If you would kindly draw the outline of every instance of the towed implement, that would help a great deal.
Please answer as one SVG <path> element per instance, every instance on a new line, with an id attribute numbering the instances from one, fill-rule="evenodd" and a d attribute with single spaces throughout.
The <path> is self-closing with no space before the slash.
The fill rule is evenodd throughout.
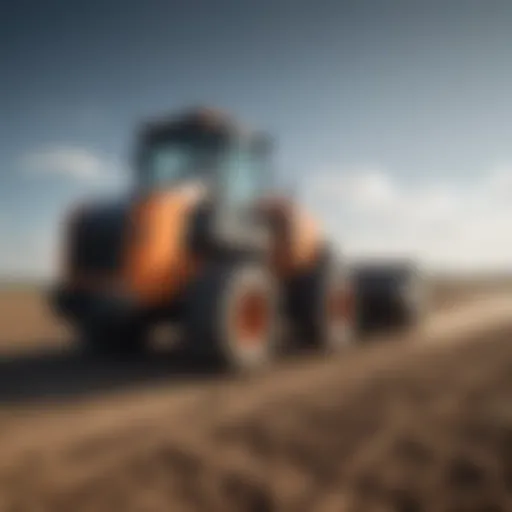
<path id="1" fill-rule="evenodd" d="M 129 196 L 117 200 L 87 204 L 75 210 L 68 218 L 64 238 L 65 256 L 53 301 L 56 311 L 75 328 L 84 347 L 99 352 L 120 355 L 137 353 L 145 348 L 149 335 L 156 326 L 171 324 L 180 328 L 186 350 L 198 355 L 212 357 L 234 368 L 254 368 L 270 361 L 281 346 L 283 329 L 292 333 L 291 343 L 304 343 L 327 350 L 338 350 L 353 341 L 360 303 L 356 304 L 353 286 L 347 265 L 331 246 L 314 219 L 288 197 L 275 195 L 271 161 L 272 145 L 268 136 L 245 128 L 226 115 L 199 107 L 169 118 L 150 121 L 142 125 L 137 138 L 134 187 Z"/>
<path id="2" fill-rule="evenodd" d="M 385 260 L 374 260 L 360 261 L 352 267 L 352 279 L 358 302 L 364 307 L 358 308 L 358 323 L 359 331 L 387 327 L 405 329 L 414 328 L 422 323 L 428 313 L 429 293 L 425 277 L 416 264 L 412 261 L 405 259 Z"/>

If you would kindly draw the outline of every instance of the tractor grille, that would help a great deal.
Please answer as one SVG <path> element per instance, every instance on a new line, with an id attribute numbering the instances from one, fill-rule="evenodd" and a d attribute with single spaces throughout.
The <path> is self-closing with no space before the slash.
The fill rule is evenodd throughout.
<path id="1" fill-rule="evenodd" d="M 97 207 L 88 213 L 75 225 L 70 243 L 70 253 L 71 267 L 75 273 L 92 276 L 105 275 L 110 275 L 116 272 L 122 264 L 124 248 L 128 223 L 128 210 L 126 206 L 116 205 Z"/>

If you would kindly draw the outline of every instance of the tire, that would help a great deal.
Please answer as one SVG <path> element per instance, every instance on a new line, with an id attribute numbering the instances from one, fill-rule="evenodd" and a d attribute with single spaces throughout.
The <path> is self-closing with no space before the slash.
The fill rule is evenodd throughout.
<path id="1" fill-rule="evenodd" d="M 92 356 L 97 357 L 120 360 L 137 358 L 145 354 L 146 346 L 145 331 L 142 326 L 132 326 L 123 328 L 111 326 L 100 326 L 89 323 L 83 323 L 79 330 L 79 334 L 82 348 L 85 353 Z"/>
<path id="2" fill-rule="evenodd" d="M 330 253 L 326 253 L 312 270 L 296 279 L 291 287 L 289 300 L 291 320 L 299 340 L 308 346 L 320 349 L 327 352 L 336 352 L 344 349 L 353 344 L 357 336 L 356 319 L 356 306 L 351 279 L 347 271 Z"/>
<path id="3" fill-rule="evenodd" d="M 360 328 L 365 331 L 375 331 L 380 330 L 396 332 L 411 331 L 422 325 L 428 311 L 428 293 L 425 280 L 419 273 L 417 269 L 408 265 L 393 264 L 389 265 L 382 264 L 374 266 L 360 268 L 355 272 L 359 297 L 359 310 L 361 314 Z M 373 274 L 373 281 L 367 281 L 366 276 Z"/>
<path id="4" fill-rule="evenodd" d="M 277 350 L 278 300 L 276 286 L 270 274 L 259 264 L 237 262 L 212 265 L 206 269 L 193 285 L 188 295 L 185 311 L 184 328 L 187 351 L 198 357 L 207 358 L 213 363 L 234 371 L 251 371 L 261 368 L 272 361 Z"/>
<path id="5" fill-rule="evenodd" d="M 429 296 L 428 287 L 424 277 L 416 274 L 410 277 L 406 284 L 408 291 L 407 295 L 404 301 L 404 307 L 399 319 L 399 326 L 406 330 L 414 330 L 423 326 L 429 311 Z"/>
<path id="6" fill-rule="evenodd" d="M 405 306 L 402 311 L 397 323 L 397 327 L 404 331 L 414 331 L 422 328 L 428 315 L 429 309 L 429 303 L 424 290 L 425 286 L 421 283 L 419 283 L 414 285 L 424 289 L 420 292 L 421 296 L 416 298 L 413 300 L 406 302 Z"/>

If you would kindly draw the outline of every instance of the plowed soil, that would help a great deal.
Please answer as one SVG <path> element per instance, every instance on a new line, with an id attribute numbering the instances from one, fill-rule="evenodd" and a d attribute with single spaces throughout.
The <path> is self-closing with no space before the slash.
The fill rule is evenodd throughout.
<path id="1" fill-rule="evenodd" d="M 176 362 L 142 362 L 132 368 L 121 364 L 106 368 L 95 362 L 81 362 L 71 355 L 49 355 L 45 361 L 7 356 L 0 362 L 0 431 L 0 511 L 247 511 L 335 511 L 378 510 L 417 511 L 512 510 L 512 327 L 505 310 L 479 331 L 477 309 L 451 323 L 439 320 L 429 336 L 414 334 L 367 343 L 332 359 L 306 353 L 250 379 L 207 375 L 196 367 L 202 379 Z M 458 334 L 467 323 L 463 336 Z"/>

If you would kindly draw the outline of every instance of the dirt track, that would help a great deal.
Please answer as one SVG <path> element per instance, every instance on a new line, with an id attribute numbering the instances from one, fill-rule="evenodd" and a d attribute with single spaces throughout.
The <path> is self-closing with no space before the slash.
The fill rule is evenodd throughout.
<path id="1" fill-rule="evenodd" d="M 87 510 L 257 510 L 371 510 L 371 503 L 361 504 L 364 496 L 382 510 L 484 510 L 483 502 L 502 506 L 485 510 L 510 509 L 509 494 L 512 490 L 512 420 L 508 408 L 512 392 L 511 302 L 509 298 L 495 302 L 482 301 L 464 313 L 441 316 L 419 338 L 369 345 L 331 361 L 307 358 L 283 362 L 278 370 L 246 381 L 205 376 L 206 385 L 194 376 L 180 374 L 177 362 L 172 372 L 163 360 L 155 367 L 151 361 L 134 366 L 102 367 L 71 355 L 52 353 L 30 359 L 7 355 L 0 363 L 0 397 L 5 405 L 0 411 L 0 510 L 76 511 Z M 136 390 L 127 389 L 144 381 L 152 386 Z M 50 407 L 44 399 L 60 399 Z M 475 330 L 481 324 L 486 332 Z"/>

